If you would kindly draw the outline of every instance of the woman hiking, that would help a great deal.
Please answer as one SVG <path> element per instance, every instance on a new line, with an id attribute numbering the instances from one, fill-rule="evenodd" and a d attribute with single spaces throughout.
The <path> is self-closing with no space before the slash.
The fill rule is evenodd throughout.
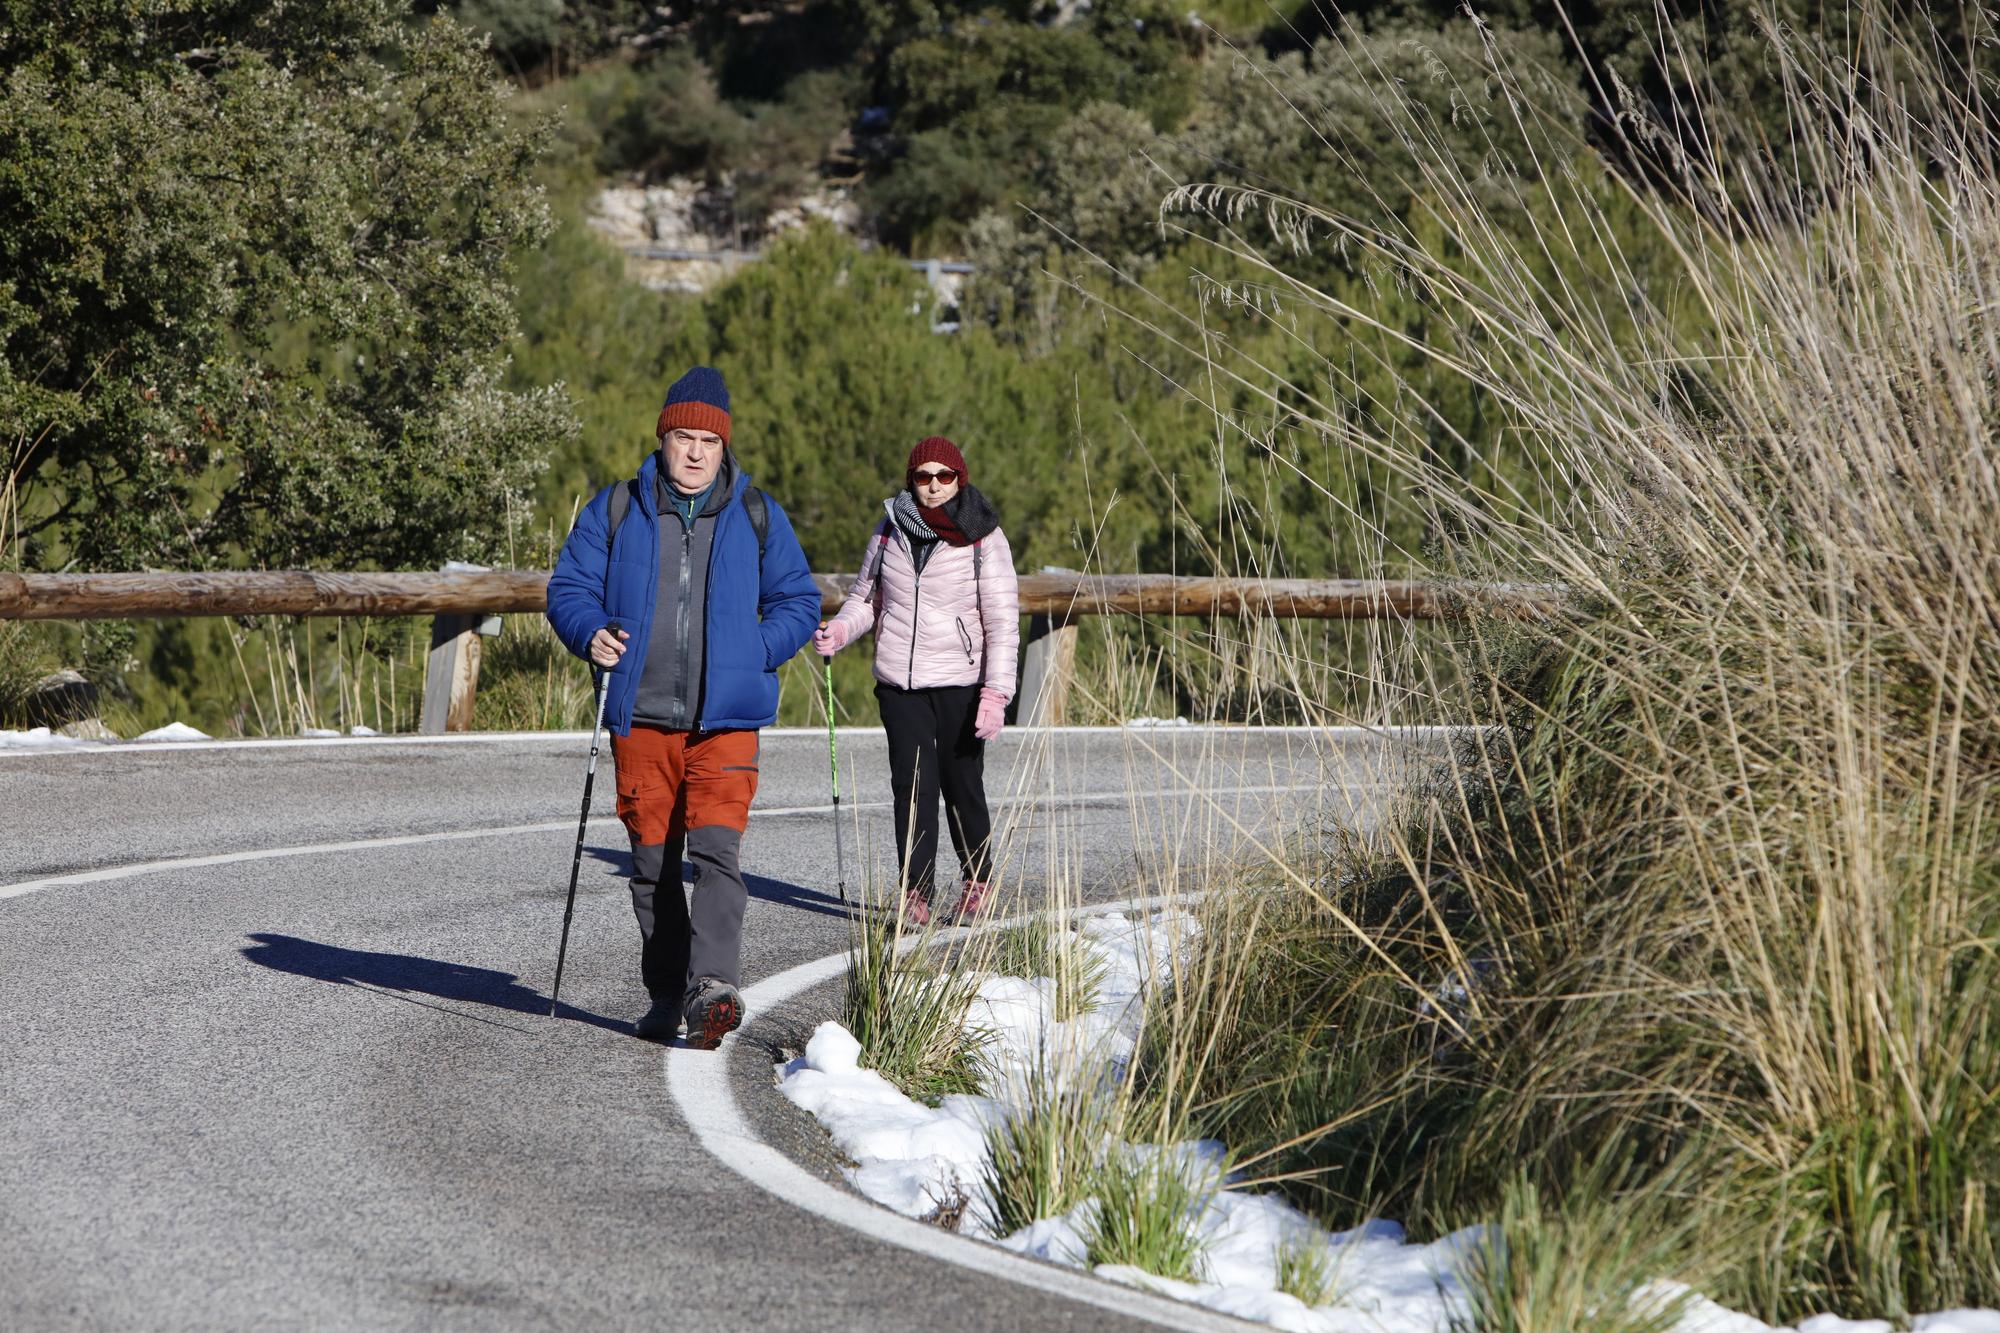
<path id="1" fill-rule="evenodd" d="M 984 745 L 1002 730 L 1005 706 L 1015 691 L 1019 635 L 1018 589 L 1010 548 L 991 503 L 971 484 L 960 448 L 943 436 L 924 438 L 908 456 L 904 489 L 884 503 L 886 512 L 871 537 L 857 577 L 836 616 L 819 626 L 813 646 L 829 658 L 867 628 L 875 630 L 875 690 L 888 739 L 903 915 L 915 925 L 931 921 L 939 795 L 943 795 L 963 883 L 955 915 L 970 919 L 989 905 L 992 876 L 991 827 L 983 784 Z"/>

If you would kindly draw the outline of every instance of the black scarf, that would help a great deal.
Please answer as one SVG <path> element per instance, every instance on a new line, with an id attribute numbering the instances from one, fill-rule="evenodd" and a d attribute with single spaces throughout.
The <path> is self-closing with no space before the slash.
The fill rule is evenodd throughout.
<path id="1" fill-rule="evenodd" d="M 989 501 L 974 487 L 967 485 L 945 505 L 935 508 L 921 506 L 908 488 L 898 493 L 891 502 L 896 523 L 915 543 L 941 541 L 954 546 L 965 546 L 982 539 L 1000 528 L 998 515 Z"/>

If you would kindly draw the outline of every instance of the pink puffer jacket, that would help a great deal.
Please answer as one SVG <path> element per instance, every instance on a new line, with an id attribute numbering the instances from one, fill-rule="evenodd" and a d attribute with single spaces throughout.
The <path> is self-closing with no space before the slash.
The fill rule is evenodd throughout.
<path id="1" fill-rule="evenodd" d="M 883 520 L 871 538 L 858 575 L 835 618 L 846 629 L 849 643 L 870 627 L 876 633 L 875 678 L 905 690 L 980 683 L 1011 700 L 1016 688 L 1019 635 L 1018 588 L 1010 548 L 1003 531 L 995 529 L 975 546 L 956 547 L 940 542 L 918 575 L 909 541 L 891 518 Z"/>

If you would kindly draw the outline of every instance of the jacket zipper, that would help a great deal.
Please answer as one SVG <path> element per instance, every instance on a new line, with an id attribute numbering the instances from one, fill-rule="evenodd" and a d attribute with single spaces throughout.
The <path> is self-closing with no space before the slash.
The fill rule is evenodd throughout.
<path id="1" fill-rule="evenodd" d="M 631 639 L 633 658 L 625 675 L 628 684 L 624 694 L 624 705 L 627 710 L 619 720 L 629 724 L 631 706 L 636 704 L 639 680 L 645 666 L 645 654 L 649 648 L 650 629 L 647 635 L 634 635 Z M 654 510 L 651 528 L 654 546 L 649 558 L 649 580 L 646 598 L 646 604 L 657 605 L 659 574 L 659 545 L 661 538 L 658 512 Z M 644 505 L 635 488 L 632 504 L 644 511 Z M 608 678 L 605 687 L 607 698 L 611 687 Z M 612 537 L 612 550 L 615 550 L 616 533 Z M 625 526 L 629 526 L 631 516 L 628 510 L 627 522 Z M 607 722 L 613 717 L 607 712 Z M 609 569 L 607 565 L 607 583 L 609 578 Z"/>
<path id="2" fill-rule="evenodd" d="M 906 689 L 914 689 L 914 661 L 920 624 L 921 598 L 921 572 L 915 569 L 915 561 L 912 557 L 913 573 L 913 595 L 911 640 L 906 678 Z"/>
<path id="3" fill-rule="evenodd" d="M 965 654 L 969 666 L 974 665 L 974 653 L 972 637 L 966 627 L 962 616 L 957 616 L 955 621 L 962 643 L 962 649 Z"/>
<path id="4" fill-rule="evenodd" d="M 677 610 L 678 659 L 675 681 L 674 709 L 676 720 L 686 719 L 689 710 L 686 698 L 688 663 L 689 596 L 691 589 L 691 549 L 692 527 L 683 525 L 683 553 L 679 566 Z"/>
<path id="5" fill-rule="evenodd" d="M 714 572 L 722 525 L 736 494 L 733 489 L 716 516 L 716 521 L 711 530 L 710 545 L 707 556 L 705 588 L 713 590 L 715 581 Z M 697 686 L 697 698 L 696 715 L 692 720 L 692 731 L 700 733 L 702 725 L 701 709 L 707 704 L 705 683 L 709 630 L 709 625 L 704 623 L 704 678 Z M 759 618 L 761 624 L 761 560 L 758 566 L 759 578 Z"/>
<path id="6" fill-rule="evenodd" d="M 908 537 L 894 520 L 894 511 L 890 508 L 890 529 L 902 545 L 911 562 L 913 578 L 913 594 L 910 647 L 906 669 L 906 689 L 914 689 L 914 664 L 920 621 L 922 575 L 915 559 L 914 549 Z M 878 566 L 878 581 L 882 575 Z"/>

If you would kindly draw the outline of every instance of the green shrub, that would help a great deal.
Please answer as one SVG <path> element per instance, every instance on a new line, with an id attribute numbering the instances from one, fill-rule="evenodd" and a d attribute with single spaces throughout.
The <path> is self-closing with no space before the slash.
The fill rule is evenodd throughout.
<path id="1" fill-rule="evenodd" d="M 1316 1233 L 1289 1235 L 1274 1252 L 1277 1290 L 1292 1296 L 1308 1307 L 1316 1307 L 1332 1303 L 1338 1295 L 1338 1264 L 1328 1240 Z"/>
<path id="2" fill-rule="evenodd" d="M 879 1072 L 911 1097 L 934 1105 L 946 1095 L 977 1092 L 981 1089 L 979 1054 L 991 1035 L 966 1021 L 977 987 L 974 981 L 923 947 L 926 935 L 905 936 L 900 915 L 880 910 L 857 914 L 854 920 L 841 1020 L 861 1045 L 865 1065 Z"/>
<path id="3" fill-rule="evenodd" d="M 1518 1177 L 1505 1188 L 1498 1214 L 1466 1268 L 1472 1316 L 1462 1322 L 1465 1333 L 1670 1333 L 1688 1311 L 1692 1292 L 1660 1281 L 1687 1245 L 1687 1218 L 1670 1215 L 1676 1204 L 1656 1193 L 1639 1206 L 1608 1192 L 1576 1191 L 1552 1209 L 1533 1182 Z M 1610 1183 L 1598 1175 L 1592 1184 Z"/>
<path id="4" fill-rule="evenodd" d="M 17 729 L 28 726 L 27 703 L 35 685 L 63 665 L 47 627 L 36 623 L 0 620 L 0 728 Z"/>
<path id="5" fill-rule="evenodd" d="M 1088 1071 L 1044 1066 L 1030 1071 L 1018 1086 L 1005 1090 L 1010 1114 L 986 1130 L 988 1154 L 983 1177 L 984 1195 L 990 1215 L 985 1219 L 996 1235 L 1006 1236 L 1042 1219 L 1064 1216 L 1085 1200 L 1099 1194 L 1108 1151 L 1117 1138 L 1120 1121 L 1117 1106 Z"/>
<path id="6" fill-rule="evenodd" d="M 1096 1183 L 1099 1203 L 1085 1247 L 1089 1265 L 1120 1264 L 1181 1281 L 1199 1281 L 1202 1276 L 1204 1248 L 1199 1223 L 1213 1189 L 1212 1178 L 1206 1178 L 1206 1168 L 1178 1160 L 1174 1151 L 1124 1148 L 1107 1156 Z"/>
<path id="7" fill-rule="evenodd" d="M 1069 1021 L 1096 1004 L 1109 969 L 1103 957 L 1090 949 L 1075 930 L 1039 922 L 999 932 L 990 955 L 982 958 L 979 965 L 1006 977 L 1049 978 L 1056 982 L 1052 1016 L 1057 1021 Z"/>
<path id="8" fill-rule="evenodd" d="M 591 671 L 561 644 L 543 616 L 506 617 L 501 634 L 483 641 L 479 692 L 475 695 L 474 729 L 504 731 L 527 730 L 589 730 L 596 718 Z"/>

